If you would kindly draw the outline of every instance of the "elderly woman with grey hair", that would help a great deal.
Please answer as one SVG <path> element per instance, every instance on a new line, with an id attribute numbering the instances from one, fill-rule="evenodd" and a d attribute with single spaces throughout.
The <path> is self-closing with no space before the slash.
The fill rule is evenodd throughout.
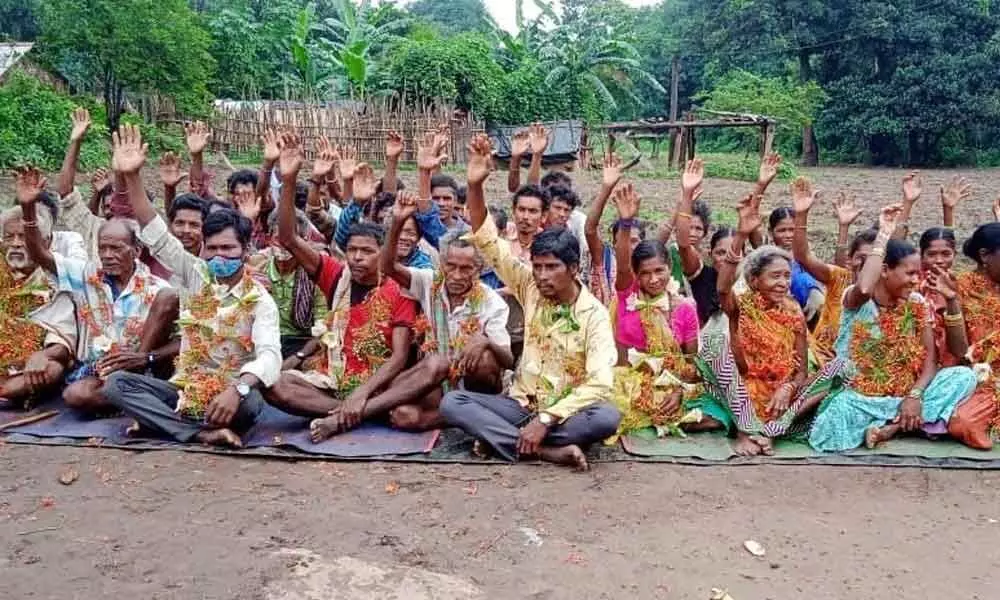
<path id="1" fill-rule="evenodd" d="M 775 246 L 762 246 L 744 258 L 742 252 L 749 234 L 760 226 L 760 195 L 751 195 L 740 201 L 738 226 L 731 248 L 721 266 L 717 283 L 721 306 L 729 321 L 729 336 L 717 335 L 707 339 L 701 353 L 712 370 L 717 394 L 725 399 L 735 425 L 737 441 L 734 450 L 740 455 L 772 454 L 772 438 L 808 432 L 809 417 L 825 396 L 828 385 L 839 364 L 835 360 L 811 380 L 808 371 L 808 332 L 802 310 L 791 295 L 792 257 L 787 251 Z M 748 290 L 739 296 L 734 290 L 738 266 L 741 262 Z"/>

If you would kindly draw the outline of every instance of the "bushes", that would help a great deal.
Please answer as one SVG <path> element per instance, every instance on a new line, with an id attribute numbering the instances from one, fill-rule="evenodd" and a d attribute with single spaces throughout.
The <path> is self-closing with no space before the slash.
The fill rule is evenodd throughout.
<path id="1" fill-rule="evenodd" d="M 102 112 L 91 102 L 77 102 L 23 73 L 13 72 L 7 79 L 6 85 L 0 87 L 0 168 L 9 168 L 31 164 L 47 170 L 55 170 L 60 166 L 71 127 L 70 114 L 75 107 L 82 104 L 90 109 L 95 122 L 82 148 L 80 158 L 81 168 L 88 169 L 108 164 L 109 152 L 103 140 L 108 135 Z"/>

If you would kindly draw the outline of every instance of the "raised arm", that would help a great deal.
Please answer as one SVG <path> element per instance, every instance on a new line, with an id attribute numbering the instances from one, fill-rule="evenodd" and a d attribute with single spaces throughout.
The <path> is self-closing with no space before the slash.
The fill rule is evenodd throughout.
<path id="1" fill-rule="evenodd" d="M 531 151 L 531 161 L 527 180 L 529 184 L 536 185 L 540 184 L 541 176 L 542 162 L 548 143 L 549 131 L 539 123 L 534 123 L 529 129 L 529 143 Z"/>
<path id="2" fill-rule="evenodd" d="M 100 209 L 101 192 L 105 186 L 109 184 L 111 180 L 107 169 L 101 168 L 97 168 L 90 177 L 91 189 L 91 198 L 89 202 L 88 208 L 91 214 L 99 217 Z"/>
<path id="3" fill-rule="evenodd" d="M 765 156 L 760 165 L 757 182 L 753 194 L 763 196 L 777 175 L 782 159 L 781 155 L 776 153 L 772 153 Z M 760 226 L 747 237 L 752 247 L 756 248 L 764 244 L 764 239 L 763 226 Z"/>
<path id="4" fill-rule="evenodd" d="M 339 146 L 336 151 L 340 157 L 340 161 L 338 166 L 342 179 L 344 197 L 350 202 L 354 197 L 354 179 L 360 163 L 357 160 L 357 152 L 355 148 L 346 146 Z"/>
<path id="5" fill-rule="evenodd" d="M 882 208 L 880 215 L 879 224 L 879 231 L 873 247 L 866 260 L 859 274 L 855 285 L 849 288 L 844 298 L 844 307 L 850 309 L 857 309 L 870 299 L 874 291 L 875 286 L 881 275 L 887 242 L 892 238 L 904 209 L 899 203 Z"/>
<path id="6" fill-rule="evenodd" d="M 640 199 L 632 184 L 627 182 L 618 189 L 615 194 L 615 203 L 618 213 L 618 227 L 614 242 L 617 267 L 615 286 L 617 290 L 625 290 L 632 286 L 634 279 L 634 275 L 631 265 L 630 233 L 632 229 L 638 227 L 637 215 L 640 207 Z"/>
<path id="7" fill-rule="evenodd" d="M 723 261 L 718 273 L 717 284 L 721 308 L 730 318 L 731 330 L 739 316 L 738 300 L 733 289 L 738 276 L 738 266 L 743 257 L 743 251 L 748 237 L 753 231 L 761 226 L 760 207 L 762 196 L 751 194 L 743 198 L 738 205 L 739 220 L 729 253 Z"/>
<path id="8" fill-rule="evenodd" d="M 386 156 L 385 173 L 384 171 L 382 191 L 395 194 L 398 189 L 398 183 L 397 172 L 399 159 L 404 149 L 404 142 L 402 136 L 394 130 L 390 130 L 387 135 L 386 142 Z"/>
<path id="9" fill-rule="evenodd" d="M 508 172 L 508 181 L 507 185 L 509 193 L 515 193 L 520 187 L 520 173 L 523 156 L 529 152 L 530 145 L 528 131 L 524 128 L 515 132 L 511 138 L 511 157 Z"/>
<path id="10" fill-rule="evenodd" d="M 294 200 L 296 191 L 296 182 L 302 163 L 302 152 L 300 140 L 295 133 L 287 132 L 282 134 L 279 141 L 280 151 L 279 161 L 282 181 L 278 218 L 278 238 L 282 246 L 292 254 L 308 274 L 313 275 L 318 272 L 321 262 L 320 254 L 303 238 L 297 232 Z M 318 161 L 321 169 L 325 167 L 322 157 Z"/>
<path id="11" fill-rule="evenodd" d="M 432 200 L 432 191 L 431 184 L 432 174 L 439 169 L 448 158 L 437 141 L 434 132 L 428 132 L 418 145 L 417 160 L 419 176 L 418 182 L 417 211 L 414 216 L 419 223 L 422 236 L 436 249 L 439 245 L 439 240 L 447 231 L 445 225 L 441 222 L 439 208 Z"/>
<path id="12" fill-rule="evenodd" d="M 902 186 L 903 201 L 901 205 L 902 210 L 898 217 L 897 224 L 897 229 L 893 232 L 892 239 L 906 239 L 909 234 L 909 222 L 913 207 L 920 197 L 922 193 L 922 177 L 918 171 L 914 171 L 903 177 Z"/>
<path id="13" fill-rule="evenodd" d="M 599 229 L 600 221 L 608 200 L 621 178 L 623 172 L 621 160 L 615 154 L 610 154 L 605 157 L 602 176 L 602 184 L 596 197 L 589 208 L 584 228 L 585 237 L 592 263 L 599 269 L 603 267 L 604 261 L 604 247 L 600 237 Z"/>
<path id="14" fill-rule="evenodd" d="M 273 129 L 266 129 L 262 137 L 263 157 L 255 192 L 262 200 L 262 211 L 266 214 L 274 208 L 270 192 L 272 172 L 280 157 L 281 135 Z"/>
<path id="15" fill-rule="evenodd" d="M 318 141 L 315 149 L 317 158 L 314 162 L 309 181 L 309 190 L 307 198 L 306 213 L 312 223 L 328 242 L 332 239 L 337 225 L 329 213 L 329 205 L 323 200 L 321 190 L 327 183 L 332 175 L 339 160 L 339 156 L 326 137 L 321 137 Z"/>
<path id="16" fill-rule="evenodd" d="M 380 258 L 382 273 L 393 279 L 404 289 L 410 289 L 411 278 L 409 270 L 397 261 L 396 251 L 402 229 L 407 219 L 414 215 L 417 211 L 417 198 L 412 194 L 404 191 L 398 194 L 396 202 L 393 208 L 393 217 L 387 241 L 383 246 Z"/>
<path id="17" fill-rule="evenodd" d="M 860 216 L 862 212 L 856 205 L 855 195 L 841 191 L 834 201 L 834 208 L 838 223 L 838 238 L 834 264 L 842 268 L 848 268 L 849 254 L 849 233 L 850 227 Z"/>
<path id="18" fill-rule="evenodd" d="M 350 228 L 355 223 L 360 221 L 365 208 L 372 200 L 375 194 L 376 182 L 372 168 L 365 163 L 360 163 L 352 167 L 351 178 L 354 196 L 347 206 L 341 212 L 334 237 L 337 245 L 342 251 L 346 251 Z"/>
<path id="19" fill-rule="evenodd" d="M 208 195 L 207 185 L 203 160 L 203 155 L 211 135 L 211 131 L 206 124 L 200 121 L 196 121 L 185 126 L 186 142 L 191 160 L 190 179 L 190 187 L 192 192 L 204 198 Z"/>
<path id="20" fill-rule="evenodd" d="M 481 228 L 488 217 L 488 213 L 485 201 L 484 184 L 493 168 L 492 153 L 492 147 L 489 141 L 485 136 L 480 135 L 473 137 L 469 144 L 469 153 L 467 165 L 467 197 L 466 204 L 470 219 L 470 223 L 473 233 Z"/>
<path id="21" fill-rule="evenodd" d="M 16 178 L 16 194 L 17 200 L 22 209 L 26 247 L 29 258 L 49 273 L 55 274 L 57 269 L 55 259 L 42 237 L 37 221 L 36 205 L 48 182 L 37 169 L 32 166 L 18 170 Z"/>
<path id="22" fill-rule="evenodd" d="M 65 153 L 62 165 L 57 181 L 57 193 L 61 196 L 66 196 L 73 191 L 79 156 L 82 144 L 86 134 L 91 124 L 91 119 L 87 109 L 78 107 L 72 113 L 72 125 L 69 142 Z"/>
<path id="23" fill-rule="evenodd" d="M 946 344 L 950 353 L 955 357 L 963 358 L 967 355 L 969 348 L 969 343 L 961 306 L 958 298 L 956 280 L 947 270 L 934 266 L 928 275 L 927 282 L 930 288 L 938 292 L 946 300 L 946 307 L 944 318 Z"/>
<path id="24" fill-rule="evenodd" d="M 950 228 L 954 228 L 954 214 L 956 206 L 961 202 L 968 200 L 971 196 L 971 186 L 965 178 L 954 177 L 945 185 L 940 188 L 944 227 Z"/>
<path id="25" fill-rule="evenodd" d="M 681 179 L 682 191 L 675 214 L 674 219 L 676 226 L 676 239 L 684 273 L 686 277 L 693 277 L 702 267 L 702 261 L 699 251 L 690 243 L 690 230 L 694 199 L 703 182 L 704 174 L 704 167 L 702 159 L 696 158 L 687 163 Z"/>
<path id="26" fill-rule="evenodd" d="M 170 212 L 174 198 L 176 197 L 177 186 L 188 176 L 182 173 L 180 157 L 172 152 L 167 152 L 162 155 L 159 161 L 158 167 L 160 179 L 164 188 L 164 209 L 166 213 Z"/>
<path id="27" fill-rule="evenodd" d="M 808 216 L 818 197 L 818 191 L 814 189 L 810 180 L 804 177 L 798 177 L 791 185 L 791 192 L 795 214 L 792 247 L 794 258 L 803 268 L 820 282 L 826 285 L 830 283 L 832 275 L 830 267 L 812 254 L 808 239 Z"/>

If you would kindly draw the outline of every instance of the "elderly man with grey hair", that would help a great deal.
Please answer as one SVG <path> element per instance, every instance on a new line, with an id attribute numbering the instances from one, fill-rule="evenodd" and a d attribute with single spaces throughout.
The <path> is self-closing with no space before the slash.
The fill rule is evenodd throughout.
<path id="1" fill-rule="evenodd" d="M 402 192 L 397 199 L 388 238 L 382 249 L 381 270 L 419 300 L 424 312 L 417 334 L 424 334 L 423 356 L 414 366 L 400 374 L 389 389 L 368 401 L 362 417 L 389 412 L 391 425 L 402 430 L 427 430 L 444 425 L 437 408 L 445 391 L 458 388 L 491 394 L 502 392 L 502 373 L 514 365 L 507 325 L 509 310 L 507 303 L 492 289 L 478 280 L 484 262 L 474 246 L 454 233 L 445 235 L 440 242 L 440 275 L 431 270 L 407 267 L 400 263 L 395 249 L 404 224 L 418 208 L 413 194 Z"/>
<path id="2" fill-rule="evenodd" d="M 78 336 L 76 355 L 79 365 L 66 376 L 67 387 L 62 394 L 69 407 L 99 414 L 113 410 L 103 394 L 105 377 L 117 371 L 148 371 L 163 361 L 169 364 L 176 352 L 176 345 L 169 342 L 178 311 L 178 297 L 165 281 L 153 275 L 138 259 L 140 249 L 137 225 L 134 221 L 116 218 L 103 222 L 97 232 L 98 260 L 80 261 L 51 252 L 48 241 L 37 226 L 37 219 L 48 211 L 38 211 L 36 205 L 47 182 L 36 169 L 21 170 L 17 179 L 17 198 L 23 212 L 26 250 L 28 258 L 54 277 L 56 290 L 71 294 L 76 307 Z"/>
<path id="3" fill-rule="evenodd" d="M 71 296 L 57 292 L 55 283 L 31 257 L 28 252 L 25 233 L 26 229 L 34 229 L 45 245 L 50 245 L 52 238 L 52 220 L 48 211 L 41 211 L 36 218 L 25 220 L 21 206 L 0 212 L 0 229 L 2 233 L 0 268 L 0 407 L 13 406 L 29 409 L 34 399 L 56 389 L 72 362 L 77 340 L 75 312 Z"/>

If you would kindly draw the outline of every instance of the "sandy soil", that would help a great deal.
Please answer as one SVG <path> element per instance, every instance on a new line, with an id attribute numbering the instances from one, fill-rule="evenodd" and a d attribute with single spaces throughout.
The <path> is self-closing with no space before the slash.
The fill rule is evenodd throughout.
<path id="1" fill-rule="evenodd" d="M 825 467 L 678 467 L 666 465 L 602 464 L 589 474 L 575 475 L 555 467 L 479 467 L 266 461 L 172 452 L 135 453 L 100 449 L 7 446 L 0 447 L 0 540 L 6 540 L 0 559 L 3 598 L 84 598 L 112 597 L 199 599 L 414 598 L 709 598 L 711 588 L 727 588 L 735 600 L 807 598 L 815 600 L 854 597 L 913 598 L 991 598 L 1000 559 L 996 474 L 987 472 Z M 742 547 L 751 538 L 766 547 L 766 557 L 755 558 Z M 79 472 L 79 480 L 67 487 L 56 480 L 69 467 Z M 392 592 L 404 579 L 409 593 Z"/>

